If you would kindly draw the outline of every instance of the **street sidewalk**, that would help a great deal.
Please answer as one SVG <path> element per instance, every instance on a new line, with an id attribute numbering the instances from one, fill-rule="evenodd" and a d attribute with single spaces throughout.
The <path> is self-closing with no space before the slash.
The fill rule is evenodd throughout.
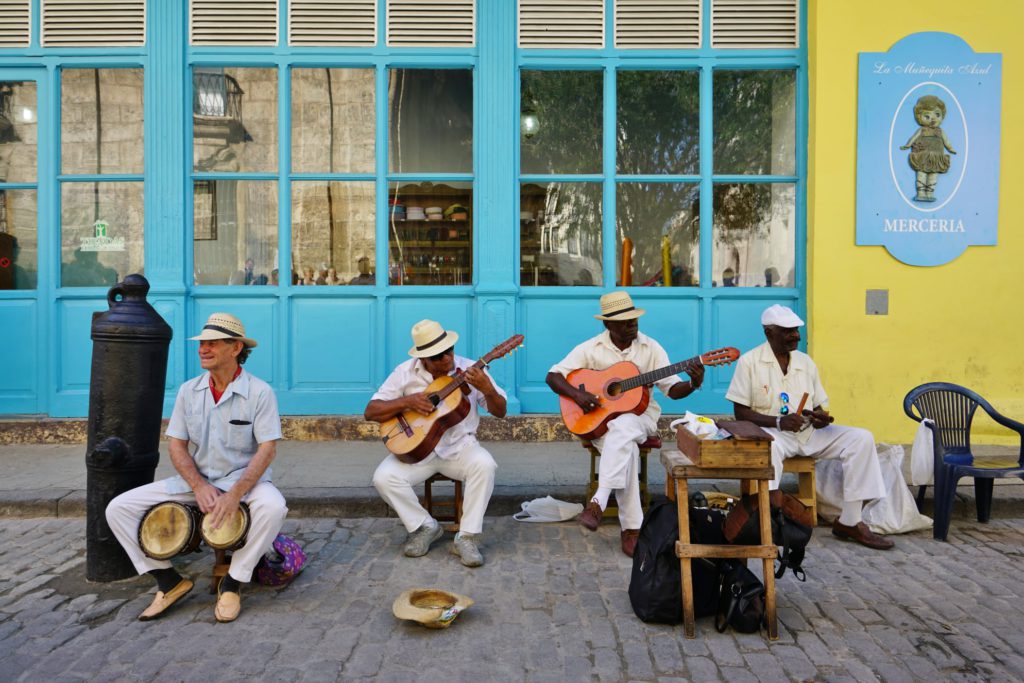
<path id="1" fill-rule="evenodd" d="M 387 452 L 378 441 L 306 441 L 282 440 L 273 467 L 273 480 L 287 499 L 291 517 L 326 517 L 345 518 L 393 516 L 371 484 L 372 473 Z M 86 469 L 84 444 L 48 445 L 0 445 L 0 517 L 73 517 L 85 515 Z M 522 502 L 547 495 L 578 503 L 584 499 L 590 459 L 578 442 L 554 441 L 535 443 L 512 441 L 483 442 L 498 463 L 495 489 L 487 514 L 492 516 L 507 515 L 519 510 Z M 1016 479 L 996 480 L 992 514 L 996 517 L 1022 516 L 1024 509 L 1024 482 Z M 971 479 L 964 479 L 958 488 L 957 516 L 973 516 L 974 492 Z M 652 493 L 663 491 L 665 475 L 656 450 L 649 457 L 649 486 Z M 696 484 L 700 489 L 736 492 L 736 481 L 716 481 Z M 174 474 L 164 441 L 156 478 Z M 979 452 L 991 455 L 1012 453 L 1014 449 L 999 447 L 982 447 Z M 795 477 L 786 474 L 782 488 L 795 491 Z M 435 495 L 450 495 L 451 485 L 437 485 Z M 929 488 L 925 506 L 930 506 L 932 493 Z M 903 469 L 909 468 L 909 446 Z"/>

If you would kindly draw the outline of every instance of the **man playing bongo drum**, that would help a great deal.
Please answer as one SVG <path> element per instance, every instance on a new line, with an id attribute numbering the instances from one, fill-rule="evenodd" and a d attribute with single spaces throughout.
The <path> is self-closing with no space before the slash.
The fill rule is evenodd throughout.
<path id="1" fill-rule="evenodd" d="M 106 510 L 107 522 L 139 572 L 153 575 L 159 588 L 152 603 L 138 618 L 144 621 L 156 618 L 191 590 L 194 582 L 179 575 L 168 560 L 156 560 L 143 553 L 138 536 L 141 520 L 152 506 L 169 501 L 198 505 L 211 529 L 217 529 L 239 512 L 241 502 L 247 503 L 251 520 L 245 543 L 233 553 L 228 573 L 220 583 L 215 613 L 218 622 L 232 622 L 240 613 L 240 584 L 249 582 L 259 558 L 270 549 L 288 511 L 283 497 L 270 481 L 270 465 L 276 454 L 276 442 L 282 435 L 275 394 L 268 384 L 241 369 L 257 342 L 246 337 L 244 327 L 236 317 L 225 313 L 213 313 L 198 336 L 200 365 L 207 372 L 181 385 L 166 433 L 169 440 L 169 454 L 179 475 L 130 490 L 113 499 Z M 197 446 L 193 454 L 188 451 L 189 441 Z"/>

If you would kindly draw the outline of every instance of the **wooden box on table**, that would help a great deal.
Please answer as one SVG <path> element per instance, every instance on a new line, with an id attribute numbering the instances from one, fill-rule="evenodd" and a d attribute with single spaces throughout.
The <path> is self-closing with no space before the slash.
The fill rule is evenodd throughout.
<path id="1" fill-rule="evenodd" d="M 771 466 L 770 449 L 771 436 L 751 422 L 735 421 L 718 421 L 718 426 L 733 434 L 733 438 L 718 440 L 700 439 L 681 425 L 677 430 L 677 446 L 696 467 L 717 468 L 761 468 Z"/>

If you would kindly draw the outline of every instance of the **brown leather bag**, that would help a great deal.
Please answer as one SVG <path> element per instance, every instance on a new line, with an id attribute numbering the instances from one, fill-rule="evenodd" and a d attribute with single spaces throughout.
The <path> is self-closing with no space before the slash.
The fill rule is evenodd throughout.
<path id="1" fill-rule="evenodd" d="M 806 547 L 813 531 L 813 526 L 806 524 L 802 521 L 810 518 L 810 508 L 794 497 L 774 490 L 771 497 L 771 506 L 770 523 L 773 543 L 781 548 L 778 558 L 779 567 L 776 571 L 776 578 L 781 578 L 787 567 L 791 569 L 796 577 L 801 581 L 805 580 L 802 564 Z M 723 525 L 723 534 L 728 542 L 743 545 L 752 545 L 761 543 L 758 496 L 746 495 L 730 511 Z"/>

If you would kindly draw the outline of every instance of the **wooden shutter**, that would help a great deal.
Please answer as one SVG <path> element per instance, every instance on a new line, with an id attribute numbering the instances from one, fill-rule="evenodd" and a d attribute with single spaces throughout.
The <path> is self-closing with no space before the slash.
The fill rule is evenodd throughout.
<path id="1" fill-rule="evenodd" d="M 46 47 L 87 46 L 141 46 L 145 44 L 146 32 L 146 0 L 41 0 L 41 44 Z"/>
<path id="2" fill-rule="evenodd" d="M 30 0 L 0 0 L 0 47 L 8 48 L 28 47 L 30 40 Z"/>
<path id="3" fill-rule="evenodd" d="M 798 48 L 799 31 L 798 0 L 712 0 L 712 48 Z"/>
<path id="4" fill-rule="evenodd" d="M 518 11 L 518 46 L 524 48 L 603 48 L 605 43 L 604 25 L 605 21 L 604 0 L 519 0 Z"/>
<path id="5" fill-rule="evenodd" d="M 192 45 L 276 45 L 278 41 L 278 0 L 190 0 L 190 41 Z"/>
<path id="6" fill-rule="evenodd" d="M 475 44 L 475 0 L 387 0 L 387 45 L 412 47 L 423 46 L 471 47 Z"/>
<path id="7" fill-rule="evenodd" d="M 377 41 L 377 0 L 290 0 L 288 26 L 290 45 L 309 46 L 374 46 Z"/>
<path id="8" fill-rule="evenodd" d="M 651 49 L 695 49 L 701 46 L 701 0 L 615 0 L 615 44 L 616 48 Z"/>

